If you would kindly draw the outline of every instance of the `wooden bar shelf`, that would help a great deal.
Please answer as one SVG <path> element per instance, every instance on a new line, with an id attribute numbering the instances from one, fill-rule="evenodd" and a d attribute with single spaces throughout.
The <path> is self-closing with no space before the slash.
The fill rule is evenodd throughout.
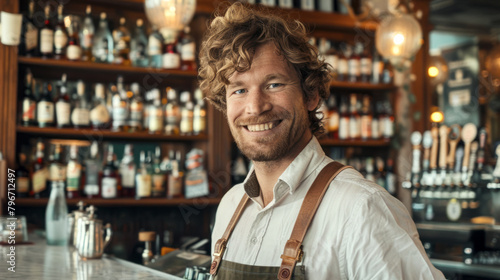
<path id="1" fill-rule="evenodd" d="M 333 81 L 330 83 L 330 87 L 336 89 L 354 90 L 371 91 L 392 91 L 396 89 L 397 87 L 393 84 L 392 83 L 388 84 L 382 84 L 384 83 L 377 84 L 367 83 L 355 82 L 337 81 Z"/>
<path id="2" fill-rule="evenodd" d="M 218 205 L 220 201 L 220 198 L 214 197 L 201 197 L 192 199 L 178 198 L 173 199 L 161 198 L 147 198 L 143 199 L 127 198 L 106 199 L 98 198 L 93 199 L 83 198 L 76 198 L 66 199 L 68 206 L 75 206 L 79 201 L 83 201 L 87 205 L 91 205 L 105 207 L 125 207 L 132 206 L 130 207 L 143 206 L 180 206 L 178 205 L 196 206 L 201 207 L 207 205 Z M 48 202 L 48 198 L 16 198 L 16 206 L 35 207 L 46 206 Z"/>
<path id="3" fill-rule="evenodd" d="M 347 147 L 351 146 L 362 147 L 386 147 L 390 145 L 390 139 L 368 140 L 340 140 L 336 139 L 322 138 L 323 139 L 319 139 L 319 143 L 324 146 L 340 146 Z"/>
<path id="4" fill-rule="evenodd" d="M 208 141 L 208 135 L 195 135 L 189 136 L 177 135 L 155 134 L 150 134 L 146 132 L 118 132 L 107 130 L 80 129 L 48 127 L 44 128 L 25 126 L 17 126 L 17 133 L 32 136 L 41 136 L 54 138 L 73 139 L 95 140 L 104 139 L 113 140 L 111 139 L 124 140 L 157 141 L 187 142 L 185 141 L 194 142 L 201 142 Z"/>

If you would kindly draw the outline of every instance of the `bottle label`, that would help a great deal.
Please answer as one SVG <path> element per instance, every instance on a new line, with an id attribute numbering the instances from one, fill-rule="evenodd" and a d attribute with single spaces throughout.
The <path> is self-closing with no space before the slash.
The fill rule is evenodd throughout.
<path id="1" fill-rule="evenodd" d="M 338 56 L 336 55 L 326 55 L 325 58 L 325 62 L 329 63 L 332 67 L 334 72 L 338 72 L 339 63 Z"/>
<path id="2" fill-rule="evenodd" d="M 164 186 L 165 180 L 165 176 L 162 174 L 153 174 L 152 178 L 153 188 L 152 193 L 155 195 L 161 195 L 161 194 L 165 195 L 165 184 Z"/>
<path id="3" fill-rule="evenodd" d="M 54 35 L 54 47 L 57 49 L 61 49 L 65 47 L 67 43 L 68 39 L 65 33 L 61 30 L 57 30 Z"/>
<path id="4" fill-rule="evenodd" d="M 176 69 L 180 68 L 180 58 L 179 54 L 173 53 L 166 53 L 164 54 L 163 55 L 163 68 L 166 69 Z"/>
<path id="5" fill-rule="evenodd" d="M 339 139 L 344 140 L 348 139 L 349 137 L 349 118 L 345 117 L 341 117 L 339 123 Z"/>
<path id="6" fill-rule="evenodd" d="M 33 121 L 35 120 L 35 116 L 36 102 L 33 100 L 26 98 L 23 101 L 23 109 L 22 120 L 25 121 Z"/>
<path id="7" fill-rule="evenodd" d="M 113 110 L 112 119 L 113 117 L 113 126 L 116 127 L 120 126 L 125 124 L 127 117 L 127 108 L 125 107 L 114 107 Z"/>
<path id="8" fill-rule="evenodd" d="M 90 111 L 90 119 L 93 125 L 100 125 L 108 123 L 110 120 L 110 115 L 105 105 L 101 104 L 99 104 Z"/>
<path id="9" fill-rule="evenodd" d="M 279 6 L 282 8 L 293 8 L 293 0 L 279 0 Z"/>
<path id="10" fill-rule="evenodd" d="M 93 34 L 92 34 L 89 32 L 87 32 L 84 36 L 83 34 L 82 47 L 82 48 L 87 49 L 91 48 L 92 46 Z"/>
<path id="11" fill-rule="evenodd" d="M 385 138 L 389 138 L 393 136 L 394 133 L 393 128 L 393 123 L 390 117 L 387 117 L 383 119 L 384 125 L 383 124 L 383 129 L 384 129 L 382 134 Z"/>
<path id="12" fill-rule="evenodd" d="M 338 62 L 338 73 L 343 74 L 347 74 L 349 69 L 349 67 L 346 59 L 339 59 Z"/>
<path id="13" fill-rule="evenodd" d="M 183 117 L 180 124 L 180 132 L 183 134 L 191 134 L 193 131 L 193 118 L 191 117 Z"/>
<path id="14" fill-rule="evenodd" d="M 102 197 L 105 198 L 116 198 L 117 196 L 117 180 L 116 178 L 108 177 L 103 177 L 101 183 L 102 181 Z"/>
<path id="15" fill-rule="evenodd" d="M 275 6 L 275 0 L 261 0 L 261 4 L 267 6 Z"/>
<path id="16" fill-rule="evenodd" d="M 47 168 L 43 168 L 33 173 L 32 180 L 32 186 L 34 193 L 39 193 L 45 190 L 48 177 L 48 172 Z"/>
<path id="17" fill-rule="evenodd" d="M 301 0 L 301 8 L 302 10 L 313 11 L 315 7 L 314 6 L 314 1 L 312 0 Z"/>
<path id="18" fill-rule="evenodd" d="M 66 169 L 63 165 L 59 164 L 51 164 L 49 168 L 49 180 L 52 181 L 65 181 L 66 179 Z"/>
<path id="19" fill-rule="evenodd" d="M 78 191 L 80 186 L 80 181 L 82 165 L 78 163 L 73 161 L 68 162 L 67 173 L 67 183 L 66 187 L 67 191 Z"/>
<path id="20" fill-rule="evenodd" d="M 133 189 L 135 186 L 135 182 L 134 182 L 136 174 L 135 169 L 133 166 L 126 166 L 126 165 L 121 167 L 120 173 L 122 177 L 122 184 L 123 188 L 128 188 Z"/>
<path id="21" fill-rule="evenodd" d="M 329 114 L 328 125 L 328 130 L 331 132 L 337 131 L 339 128 L 339 114 L 335 111 L 334 111 Z"/>
<path id="22" fill-rule="evenodd" d="M 181 50 L 181 57 L 183 61 L 194 61 L 195 59 L 195 55 L 196 49 L 195 42 L 189 42 L 191 43 L 184 44 L 182 45 Z"/>
<path id="23" fill-rule="evenodd" d="M 197 133 L 204 132 L 206 128 L 206 121 L 204 117 L 200 116 L 195 116 L 193 119 L 193 132 Z"/>
<path id="24" fill-rule="evenodd" d="M 370 74 L 371 76 L 372 66 L 372 60 L 369 58 L 361 58 L 360 63 L 360 68 L 361 74 L 369 76 Z"/>
<path id="25" fill-rule="evenodd" d="M 25 43 L 26 51 L 30 51 L 34 49 L 36 49 L 38 42 L 38 31 L 36 27 L 31 23 L 28 23 L 25 35 Z"/>
<path id="26" fill-rule="evenodd" d="M 67 53 L 66 55 L 69 60 L 79 60 L 81 57 L 81 49 L 79 46 L 75 45 L 69 45 L 67 49 Z"/>
<path id="27" fill-rule="evenodd" d="M 86 186 L 85 184 L 84 191 L 85 195 L 89 196 L 92 195 L 98 195 L 99 191 L 99 186 L 94 184 L 87 184 Z"/>
<path id="28" fill-rule="evenodd" d="M 372 137 L 374 139 L 379 139 L 380 137 L 380 133 L 379 122 L 378 118 L 373 118 L 371 123 L 371 127 Z"/>
<path id="29" fill-rule="evenodd" d="M 178 106 L 174 106 L 171 104 L 167 104 L 165 111 L 165 115 L 166 123 L 169 124 L 173 125 L 177 125 L 179 124 L 181 119 L 181 115 L 180 110 Z"/>
<path id="30" fill-rule="evenodd" d="M 364 139 L 371 138 L 371 127 L 372 117 L 369 115 L 365 115 L 361 116 L 361 137 Z"/>
<path id="31" fill-rule="evenodd" d="M 355 117 L 349 119 L 349 134 L 350 138 L 358 138 L 360 135 L 360 119 Z"/>
<path id="32" fill-rule="evenodd" d="M 37 119 L 39 123 L 52 123 L 54 120 L 54 105 L 52 102 L 48 101 L 40 101 L 37 106 Z"/>
<path id="33" fill-rule="evenodd" d="M 360 74 L 360 64 L 359 60 L 355 59 L 349 59 L 348 63 L 348 67 L 349 75 L 354 76 L 359 76 Z"/>
<path id="34" fill-rule="evenodd" d="M 149 37 L 148 48 L 148 55 L 150 56 L 157 55 L 161 55 L 161 49 L 162 45 L 161 41 L 157 38 L 153 36 L 151 36 Z"/>
<path id="35" fill-rule="evenodd" d="M 25 177 L 19 177 L 17 178 L 16 179 L 16 184 L 17 192 L 20 193 L 28 193 L 29 191 L 29 178 Z"/>
<path id="36" fill-rule="evenodd" d="M 150 197 L 151 195 L 152 183 L 150 174 L 137 174 L 136 178 L 137 180 L 137 184 L 136 195 L 139 197 Z"/>
<path id="37" fill-rule="evenodd" d="M 130 107 L 130 122 L 137 125 L 140 125 L 142 122 L 143 107 L 142 103 L 138 102 L 132 102 L 131 106 Z"/>
<path id="38" fill-rule="evenodd" d="M 87 109 L 83 108 L 74 108 L 71 116 L 71 120 L 74 125 L 83 126 L 88 126 L 90 122 L 89 116 L 89 112 Z"/>
<path id="39" fill-rule="evenodd" d="M 40 49 L 41 53 L 52 53 L 53 51 L 53 44 L 54 34 L 53 30 L 45 28 L 46 29 L 42 29 L 40 33 Z"/>
<path id="40" fill-rule="evenodd" d="M 176 197 L 182 195 L 182 177 L 172 175 L 168 177 L 168 196 L 171 197 Z"/>
<path id="41" fill-rule="evenodd" d="M 70 123 L 70 104 L 65 102 L 64 102 L 61 101 L 56 103 L 56 111 L 57 121 L 58 125 L 69 125 Z"/>
<path id="42" fill-rule="evenodd" d="M 163 117 L 161 109 L 157 109 L 153 107 L 151 107 L 155 109 L 150 110 L 148 118 L 148 127 L 151 132 L 157 132 L 162 130 L 163 128 Z"/>

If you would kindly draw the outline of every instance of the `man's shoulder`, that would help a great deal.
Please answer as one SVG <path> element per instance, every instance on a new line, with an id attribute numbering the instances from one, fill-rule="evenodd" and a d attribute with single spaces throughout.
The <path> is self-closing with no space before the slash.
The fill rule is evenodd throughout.
<path id="1" fill-rule="evenodd" d="M 245 192 L 244 189 L 243 183 L 241 183 L 234 186 L 227 191 L 224 195 L 219 205 L 219 208 L 223 207 L 226 211 L 227 208 L 236 208 L 236 207 L 241 200 L 242 197 Z"/>

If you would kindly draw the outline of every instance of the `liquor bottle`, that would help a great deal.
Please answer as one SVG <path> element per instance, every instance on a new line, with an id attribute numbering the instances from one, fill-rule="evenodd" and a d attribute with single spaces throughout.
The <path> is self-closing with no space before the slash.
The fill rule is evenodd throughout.
<path id="1" fill-rule="evenodd" d="M 133 145 L 130 144 L 126 144 L 124 150 L 124 154 L 119 166 L 119 172 L 121 177 L 122 187 L 122 197 L 135 197 L 135 187 L 136 167 L 134 159 L 133 149 Z"/>
<path id="2" fill-rule="evenodd" d="M 381 126 L 383 129 L 382 133 L 382 137 L 386 139 L 391 139 L 394 134 L 394 117 L 392 109 L 390 102 L 387 100 L 382 103 L 384 113 L 383 117 L 380 121 L 384 123 Z"/>
<path id="3" fill-rule="evenodd" d="M 82 166 L 78 159 L 78 147 L 74 145 L 70 147 L 70 158 L 67 165 L 66 184 L 66 194 L 67 198 L 80 198 L 80 189 L 82 170 Z"/>
<path id="4" fill-rule="evenodd" d="M 95 85 L 95 97 L 93 103 L 92 109 L 90 111 L 90 121 L 94 129 L 104 129 L 109 128 L 110 124 L 110 114 L 107 108 L 105 100 L 104 101 L 105 95 L 105 88 L 103 84 L 99 83 Z"/>
<path id="5" fill-rule="evenodd" d="M 278 0 L 278 4 L 280 8 L 294 8 L 294 0 Z M 251 1 L 246 1 L 249 2 Z M 253 4 L 255 4 L 254 2 Z"/>
<path id="6" fill-rule="evenodd" d="M 371 108 L 371 100 L 369 95 L 364 95 L 363 97 L 360 121 L 361 131 L 360 135 L 362 140 L 367 140 L 372 138 L 372 132 L 371 130 L 372 126 L 373 114 Z"/>
<path id="7" fill-rule="evenodd" d="M 181 66 L 181 70 L 189 71 L 193 71 L 197 70 L 196 57 L 195 59 L 196 49 L 196 44 L 194 39 L 190 33 L 190 27 L 186 26 L 183 31 L 180 37 L 179 42 L 180 48 Z"/>
<path id="8" fill-rule="evenodd" d="M 163 109 L 161 105 L 160 94 L 160 93 L 158 89 L 156 89 L 152 91 L 152 96 L 153 100 L 152 104 L 147 107 L 148 113 L 148 129 L 149 133 L 154 134 L 160 134 L 163 132 L 164 126 L 163 127 L 164 119 Z"/>
<path id="9" fill-rule="evenodd" d="M 67 88 L 66 74 L 63 74 L 60 83 L 60 95 L 55 105 L 56 113 L 57 127 L 61 128 L 70 126 L 70 116 L 71 108 L 70 99 Z"/>
<path id="10" fill-rule="evenodd" d="M 34 0 L 30 0 L 27 14 L 23 16 L 21 41 L 19 47 L 19 54 L 27 56 L 37 56 L 38 48 L 38 29 L 33 19 L 34 11 L 34 4 L 35 6 Z"/>
<path id="11" fill-rule="evenodd" d="M 314 11 L 316 7 L 315 6 L 315 1 L 313 0 L 300 0 L 300 9 L 306 11 Z"/>
<path id="12" fill-rule="evenodd" d="M 96 141 L 93 141 L 90 147 L 90 151 L 89 158 L 85 160 L 85 184 L 83 190 L 84 196 L 88 198 L 96 198 L 100 197 L 99 178 L 99 173 L 101 169 L 101 162 L 98 158 L 98 145 Z"/>
<path id="13" fill-rule="evenodd" d="M 169 36 L 165 38 L 164 51 L 163 50 L 162 63 L 162 67 L 165 69 L 179 69 L 181 65 L 181 59 L 179 54 L 176 50 L 176 41 L 174 36 L 173 35 L 169 35 Z"/>
<path id="14" fill-rule="evenodd" d="M 206 114 L 207 114 L 205 102 L 203 96 L 203 94 L 200 88 L 195 89 L 195 97 L 196 105 L 194 106 L 193 113 L 193 134 L 196 135 L 202 134 L 206 134 Z"/>
<path id="15" fill-rule="evenodd" d="M 144 104 L 143 100 L 141 96 L 139 85 L 138 83 L 132 83 L 131 86 L 131 91 L 133 95 L 130 100 L 130 107 L 129 130 L 130 132 L 141 131 L 143 130 L 143 120 Z"/>
<path id="16" fill-rule="evenodd" d="M 377 106 L 376 107 L 377 103 L 374 103 L 373 110 L 373 116 L 371 122 L 371 133 L 372 139 L 379 139 L 381 138 L 380 127 L 380 118 Z"/>
<path id="17" fill-rule="evenodd" d="M 38 141 L 36 148 L 35 160 L 33 164 L 32 170 L 30 176 L 32 189 L 30 194 L 36 198 L 41 198 L 49 196 L 49 190 L 47 187 L 47 180 L 49 175 L 47 167 L 44 158 L 44 145 L 42 141 Z"/>
<path id="18" fill-rule="evenodd" d="M 68 240 L 67 225 L 67 220 L 68 210 L 64 193 L 64 186 L 59 182 L 54 182 L 51 187 L 50 197 L 47 206 L 45 214 L 46 230 L 46 237 L 48 245 L 54 245 L 63 246 L 67 245 Z"/>
<path id="19" fill-rule="evenodd" d="M 166 177 L 165 173 L 161 170 L 160 166 L 161 160 L 161 149 L 158 145 L 155 149 L 154 160 L 153 158 L 152 177 L 152 189 L 151 196 L 154 197 L 165 197 L 165 181 L 166 183 L 165 177 Z"/>
<path id="20" fill-rule="evenodd" d="M 397 192 L 397 186 L 396 177 L 393 170 L 393 160 L 391 159 L 387 159 L 386 171 L 385 176 L 385 184 L 386 188 L 390 194 L 395 195 Z"/>
<path id="21" fill-rule="evenodd" d="M 143 67 L 147 67 L 149 63 L 148 57 L 146 51 L 148 43 L 148 39 L 145 33 L 143 25 L 143 20 L 139 18 L 136 22 L 136 26 L 134 34 L 131 40 L 130 51 L 130 60 L 133 66 Z"/>
<path id="22" fill-rule="evenodd" d="M 366 158 L 365 165 L 366 163 L 365 168 L 366 174 L 364 175 L 367 180 L 374 182 L 376 182 L 374 171 L 374 167 L 373 158 L 369 157 L 370 158 Z M 364 173 L 362 170 L 361 173 Z"/>
<path id="23" fill-rule="evenodd" d="M 381 81 L 381 77 L 383 69 L 383 62 L 380 58 L 380 56 L 375 47 L 374 52 L 372 66 L 372 72 L 371 83 L 374 84 L 379 84 Z"/>
<path id="24" fill-rule="evenodd" d="M 370 82 L 372 77 L 372 57 L 367 47 L 363 48 L 363 46 L 361 43 L 357 43 L 359 44 L 361 49 L 362 49 L 360 56 L 360 81 L 366 83 Z"/>
<path id="25" fill-rule="evenodd" d="M 336 103 L 336 98 L 334 95 L 330 95 L 329 99 L 328 100 L 328 132 L 329 136 L 333 139 L 338 139 L 339 137 L 339 126 L 340 118 Z"/>
<path id="26" fill-rule="evenodd" d="M 85 93 L 85 85 L 83 81 L 79 80 L 76 87 L 77 95 L 76 102 L 75 100 L 75 105 L 71 114 L 71 122 L 75 128 L 86 128 L 90 126 L 90 118 L 89 105 L 86 98 Z"/>
<path id="27" fill-rule="evenodd" d="M 147 45 L 149 60 L 150 64 L 148 65 L 154 68 L 162 68 L 163 61 L 162 60 L 162 54 L 164 38 L 158 30 L 157 26 L 153 24 L 152 29 L 152 31 L 148 38 L 148 47 Z"/>
<path id="28" fill-rule="evenodd" d="M 393 78 L 394 74 L 392 65 L 389 61 L 388 59 L 384 58 L 383 62 L 384 64 L 383 68 L 381 81 L 385 84 L 389 84 L 393 82 Z"/>
<path id="29" fill-rule="evenodd" d="M 51 83 L 44 82 L 43 89 L 41 97 L 37 104 L 37 118 L 38 126 L 42 128 L 52 126 L 54 125 L 54 104 L 51 97 L 52 87 Z"/>
<path id="30" fill-rule="evenodd" d="M 84 19 L 82 28 L 80 34 L 80 40 L 82 52 L 82 61 L 92 61 L 93 57 L 92 53 L 93 45 L 93 40 L 95 29 L 91 13 L 91 6 L 87 4 L 86 10 L 86 14 Z"/>
<path id="31" fill-rule="evenodd" d="M 105 12 L 100 14 L 100 19 L 97 31 L 93 39 L 92 48 L 92 54 L 95 62 L 105 63 L 109 63 L 113 62 L 113 55 L 114 45 L 113 38 L 108 26 L 107 16 Z"/>
<path id="32" fill-rule="evenodd" d="M 358 114 L 357 105 L 357 98 L 356 94 L 351 94 L 350 96 L 349 119 L 349 139 L 353 140 L 357 140 L 360 138 L 361 130 L 361 124 L 360 115 Z"/>
<path id="33" fill-rule="evenodd" d="M 31 72 L 28 68 L 25 79 L 24 94 L 22 109 L 22 125 L 27 126 L 36 125 L 36 110 L 37 104 L 34 98 L 32 89 L 32 85 L 33 77 Z"/>
<path id="34" fill-rule="evenodd" d="M 193 133 L 193 108 L 194 106 L 192 101 L 191 100 L 190 93 L 187 91 L 185 91 L 181 93 L 181 100 L 183 100 L 184 105 L 181 110 L 181 119 L 179 127 L 180 133 L 182 135 L 192 135 Z"/>
<path id="35" fill-rule="evenodd" d="M 184 175 L 181 164 L 181 152 L 177 151 L 175 154 L 175 159 L 171 159 L 171 172 L 168 177 L 167 190 L 167 198 L 181 198 L 183 194 L 183 177 Z"/>
<path id="36" fill-rule="evenodd" d="M 112 131 L 128 131 L 128 122 L 129 112 L 130 108 L 126 92 L 124 88 L 123 81 L 123 77 L 119 75 L 116 87 L 112 86 L 111 92 L 113 93 L 112 100 Z"/>
<path id="37" fill-rule="evenodd" d="M 118 198 L 118 191 L 120 184 L 120 177 L 117 169 L 114 163 L 114 157 L 113 146 L 109 144 L 106 160 L 106 164 L 103 168 L 100 182 L 101 182 L 100 188 L 101 190 L 101 194 L 102 198 L 108 199 L 113 198 Z"/>
<path id="38" fill-rule="evenodd" d="M 348 58 L 350 55 L 350 50 L 348 46 L 344 43 L 343 43 L 339 45 L 339 47 L 338 66 L 337 71 L 337 80 L 340 81 L 347 81 L 348 79 L 349 66 L 348 65 Z"/>
<path id="39" fill-rule="evenodd" d="M 114 63 L 124 65 L 130 65 L 129 52 L 130 54 L 130 42 L 131 36 L 130 32 L 126 26 L 126 18 L 122 17 L 119 22 L 119 26 L 113 32 L 114 47 L 113 51 L 114 57 Z"/>
<path id="40" fill-rule="evenodd" d="M 151 197 L 152 184 L 151 175 L 152 173 L 150 159 L 148 160 L 144 151 L 140 151 L 140 168 L 136 175 L 136 198 L 140 199 L 141 198 L 146 198 Z"/>
<path id="41" fill-rule="evenodd" d="M 350 120 L 348 108 L 348 104 L 346 99 L 344 95 L 341 99 L 340 108 L 339 130 L 339 139 L 342 140 L 346 140 L 350 138 L 349 134 Z"/>
<path id="42" fill-rule="evenodd" d="M 166 88 L 167 96 L 167 103 L 165 107 L 165 133 L 168 135 L 179 135 L 180 131 L 181 111 L 177 101 L 177 91 L 171 88 Z"/>
<path id="43" fill-rule="evenodd" d="M 276 0 L 260 0 L 260 4 L 264 5 L 265 6 L 273 7 L 276 6 Z"/>
<path id="44" fill-rule="evenodd" d="M 79 40 L 79 24 L 78 22 L 73 20 L 68 28 L 68 44 L 66 50 L 66 56 L 68 60 L 74 61 L 78 61 L 81 59 L 82 55 L 82 51 Z"/>
<path id="45" fill-rule="evenodd" d="M 54 30 L 51 24 L 50 19 L 50 5 L 48 4 L 47 3 L 44 9 L 45 13 L 45 18 L 43 27 L 40 29 L 40 33 L 39 37 L 40 41 L 39 47 L 40 49 L 40 53 L 43 58 L 48 58 L 52 57 L 53 54 Z"/>
<path id="46" fill-rule="evenodd" d="M 26 154 L 22 151 L 19 155 L 19 163 L 18 167 L 15 172 L 16 176 L 16 197 L 27 197 L 29 196 L 30 188 L 30 175 L 28 170 L 26 166 L 26 159 L 27 161 Z"/>
<path id="47" fill-rule="evenodd" d="M 66 164 L 63 162 L 61 154 L 62 154 L 62 148 L 60 144 L 55 144 L 54 152 L 52 156 L 52 159 L 49 164 L 49 183 L 51 187 L 55 183 L 62 184 L 64 189 L 64 187 L 66 180 Z"/>
<path id="48" fill-rule="evenodd" d="M 348 60 L 348 81 L 351 82 L 359 82 L 360 80 L 360 56 L 362 49 L 362 44 L 358 42 L 357 42 L 354 48 L 354 50 Z"/>
<path id="49" fill-rule="evenodd" d="M 325 55 L 325 62 L 329 63 L 332 67 L 332 72 L 333 80 L 338 80 L 339 57 L 339 53 L 338 53 L 336 44 L 332 43 L 331 42 L 330 47 L 326 52 Z"/>
<path id="50" fill-rule="evenodd" d="M 67 44 L 68 42 L 68 35 L 64 22 L 63 9 L 63 5 L 61 4 L 59 5 L 58 6 L 58 21 L 55 27 L 54 38 L 54 58 L 57 59 L 64 59 L 65 57 Z"/>

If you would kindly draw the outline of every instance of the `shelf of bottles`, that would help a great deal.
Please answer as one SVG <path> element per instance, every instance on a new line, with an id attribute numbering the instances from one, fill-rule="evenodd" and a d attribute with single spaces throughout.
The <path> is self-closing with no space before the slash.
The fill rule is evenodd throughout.
<path id="1" fill-rule="evenodd" d="M 498 158 L 500 154 L 500 145 L 492 152 L 488 153 L 486 129 L 482 128 L 478 129 L 475 124 L 469 123 L 463 125 L 455 124 L 448 126 L 444 124 L 433 123 L 431 129 L 422 133 L 418 131 L 412 133 L 411 140 L 413 151 L 411 174 L 407 174 L 408 180 L 403 183 L 403 187 L 411 190 L 414 219 L 418 222 L 457 222 L 470 223 L 472 218 L 480 216 L 497 217 L 493 196 L 497 189 L 500 189 L 500 162 Z M 496 165 L 490 159 L 497 158 Z"/>

